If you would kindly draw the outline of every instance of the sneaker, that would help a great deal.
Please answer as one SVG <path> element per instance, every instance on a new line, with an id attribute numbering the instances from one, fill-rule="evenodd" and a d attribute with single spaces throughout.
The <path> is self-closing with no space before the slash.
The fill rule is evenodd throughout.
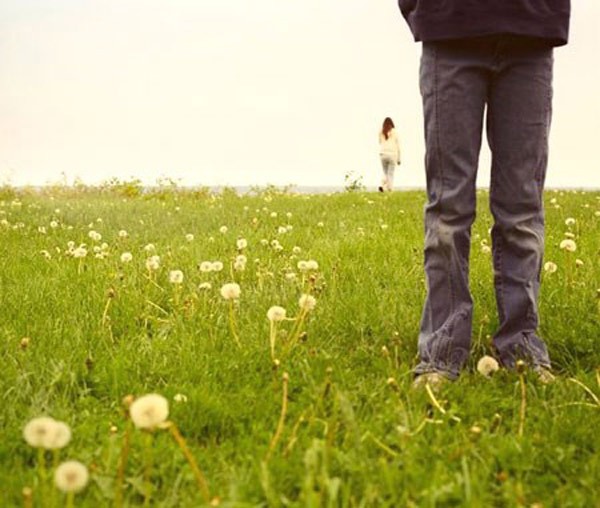
<path id="1" fill-rule="evenodd" d="M 440 388 L 444 384 L 450 380 L 444 376 L 436 372 L 429 372 L 422 374 L 418 375 L 413 382 L 413 388 L 423 388 L 428 384 L 433 390 Z"/>
<path id="2" fill-rule="evenodd" d="M 556 376 L 553 374 L 549 368 L 542 366 L 535 366 L 533 370 L 535 373 L 539 382 L 546 385 L 552 383 L 556 380 Z"/>
<path id="3" fill-rule="evenodd" d="M 381 186 L 379 186 L 378 189 L 378 191 L 383 193 L 384 191 L 383 187 Z"/>

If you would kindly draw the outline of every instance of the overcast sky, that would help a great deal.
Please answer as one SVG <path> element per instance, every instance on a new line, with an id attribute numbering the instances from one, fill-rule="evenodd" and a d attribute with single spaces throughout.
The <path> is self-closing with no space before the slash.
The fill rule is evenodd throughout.
<path id="1" fill-rule="evenodd" d="M 253 184 L 341 185 L 348 170 L 364 176 L 365 184 L 376 185 L 381 171 L 378 158 L 377 133 L 384 116 L 391 116 L 397 124 L 403 148 L 403 164 L 395 180 L 404 186 L 424 186 L 422 114 L 417 80 L 420 45 L 415 43 L 393 0 L 0 0 L 0 179 L 15 184 L 39 184 L 60 179 L 63 172 L 70 183 L 77 176 L 90 184 L 114 176 L 125 178 L 135 176 L 150 184 L 163 174 L 192 185 Z M 548 186 L 600 186 L 598 143 L 600 132 L 600 33 L 600 0 L 572 0 L 571 44 L 556 50 L 554 113 Z M 489 179 L 489 157 L 484 144 L 478 182 L 485 186 Z"/>

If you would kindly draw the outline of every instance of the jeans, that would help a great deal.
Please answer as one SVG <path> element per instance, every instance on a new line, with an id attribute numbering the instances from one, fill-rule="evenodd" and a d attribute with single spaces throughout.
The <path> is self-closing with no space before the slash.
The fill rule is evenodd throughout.
<path id="1" fill-rule="evenodd" d="M 382 181 L 382 186 L 384 190 L 393 191 L 394 170 L 395 171 L 396 162 L 393 157 L 385 154 L 381 154 L 380 157 L 383 171 L 384 175 Z"/>
<path id="2" fill-rule="evenodd" d="M 425 209 L 425 234 L 424 261 L 427 289 L 418 342 L 420 361 L 414 373 L 440 372 L 452 379 L 457 377 L 468 358 L 471 340 L 473 302 L 469 289 L 469 258 L 471 226 L 475 218 L 476 198 L 475 185 L 485 109 L 486 131 L 492 157 L 490 192 L 490 207 L 494 220 L 492 239 L 495 292 L 500 324 L 492 340 L 496 355 L 505 368 L 513 368 L 516 360 L 522 358 L 534 366 L 551 366 L 546 345 L 536 333 L 538 322 L 537 305 L 544 244 L 544 218 L 542 197 L 548 154 L 548 139 L 551 117 L 553 48 L 508 35 L 478 39 L 423 43 L 420 72 L 420 85 L 423 101 L 425 124 L 427 193 L 428 199 Z"/>

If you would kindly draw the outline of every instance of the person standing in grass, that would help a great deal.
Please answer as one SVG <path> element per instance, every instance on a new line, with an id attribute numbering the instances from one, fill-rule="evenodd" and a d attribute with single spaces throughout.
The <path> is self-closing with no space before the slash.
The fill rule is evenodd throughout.
<path id="1" fill-rule="evenodd" d="M 396 165 L 400 165 L 400 148 L 398 138 L 392 118 L 386 117 L 383 123 L 381 130 L 379 134 L 380 156 L 383 172 L 382 184 L 377 188 L 381 192 L 393 190 L 393 186 L 394 174 Z"/>
<path id="2" fill-rule="evenodd" d="M 494 351 L 503 366 L 513 370 L 518 359 L 526 360 L 544 383 L 553 379 L 547 346 L 537 333 L 538 321 L 537 305 L 544 244 L 544 218 L 542 198 L 548 155 L 548 141 L 552 104 L 553 47 L 567 44 L 570 14 L 570 0 L 445 0 L 399 0 L 399 7 L 417 41 L 422 41 L 420 84 L 424 113 L 426 151 L 427 203 L 425 210 L 425 232 L 424 261 L 427 289 L 418 342 L 420 361 L 415 370 L 417 386 L 455 379 L 468 358 L 472 331 L 472 301 L 468 281 L 470 236 L 476 206 L 475 183 L 485 112 L 485 126 L 492 157 L 490 193 L 490 206 L 494 221 L 492 232 L 494 275 L 499 327 L 493 338 Z"/>

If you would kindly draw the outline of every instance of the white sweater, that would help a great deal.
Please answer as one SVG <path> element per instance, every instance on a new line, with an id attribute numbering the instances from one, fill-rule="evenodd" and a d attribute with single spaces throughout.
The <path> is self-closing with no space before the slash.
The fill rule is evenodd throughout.
<path id="1" fill-rule="evenodd" d="M 399 141 L 395 129 L 391 129 L 388 133 L 388 137 L 387 140 L 380 130 L 379 136 L 380 150 L 380 155 L 385 155 L 391 157 L 395 161 L 399 163 L 400 161 L 400 150 Z"/>

